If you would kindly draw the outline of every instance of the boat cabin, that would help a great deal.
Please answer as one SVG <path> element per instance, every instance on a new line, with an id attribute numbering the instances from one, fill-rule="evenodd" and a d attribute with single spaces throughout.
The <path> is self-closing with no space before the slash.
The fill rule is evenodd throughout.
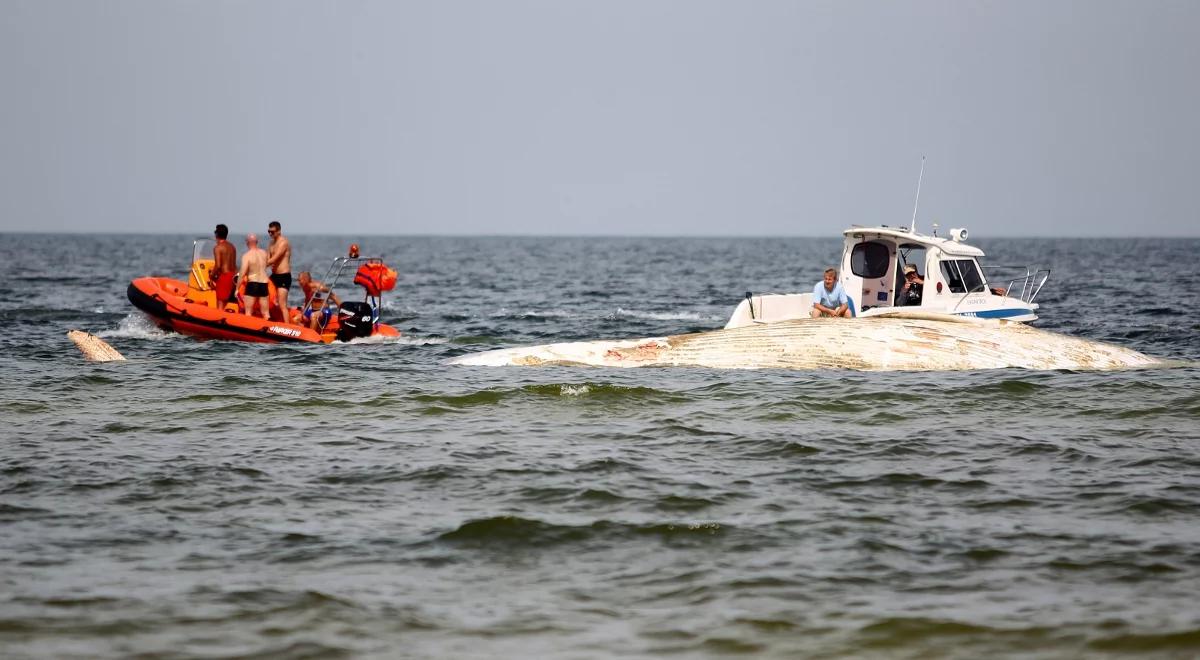
<path id="1" fill-rule="evenodd" d="M 887 315 L 940 314 L 1026 322 L 1035 320 L 1038 304 L 1033 301 L 1048 277 L 1050 270 L 996 266 L 985 269 L 981 262 L 985 252 L 966 243 L 966 229 L 951 229 L 949 238 L 939 237 L 935 226 L 933 235 L 922 234 L 905 227 L 852 227 L 844 231 L 843 253 L 839 265 L 839 281 L 850 300 L 851 311 L 857 317 Z M 727 328 L 759 323 L 812 317 L 812 297 L 810 293 L 748 295 L 731 317 Z M 914 273 L 906 289 L 907 271 Z"/>

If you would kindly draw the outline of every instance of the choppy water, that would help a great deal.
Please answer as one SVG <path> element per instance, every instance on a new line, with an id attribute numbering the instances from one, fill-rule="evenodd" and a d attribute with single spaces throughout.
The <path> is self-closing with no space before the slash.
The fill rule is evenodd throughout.
<path id="1" fill-rule="evenodd" d="M 7 657 L 343 657 L 484 658 L 719 657 L 1194 657 L 1200 649 L 1200 369 L 1192 367 L 1111 373 L 998 371 L 945 374 L 447 367 L 443 360 L 470 351 L 560 340 L 652 336 L 719 327 L 745 291 L 806 290 L 838 253 L 838 240 L 292 237 L 300 267 L 314 266 L 356 239 L 402 272 L 384 316 L 407 333 L 400 341 L 334 346 L 272 346 L 196 341 L 156 331 L 124 299 L 128 280 L 146 274 L 183 275 L 191 240 L 165 236 L 41 236 L 0 234 L 0 417 L 0 655 Z M 1184 360 L 1200 360 L 1200 240 L 980 240 L 994 262 L 1047 264 L 1055 269 L 1043 297 L 1043 327 Z M 126 363 L 86 364 L 64 336 L 73 327 L 99 333 L 132 360 Z"/>

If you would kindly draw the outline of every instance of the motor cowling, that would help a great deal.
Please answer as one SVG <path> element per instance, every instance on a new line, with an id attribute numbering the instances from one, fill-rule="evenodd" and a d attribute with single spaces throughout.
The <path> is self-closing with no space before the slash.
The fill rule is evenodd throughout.
<path id="1" fill-rule="evenodd" d="M 374 312 L 370 304 L 363 302 L 343 302 L 340 307 L 339 316 L 339 327 L 337 335 L 337 339 L 344 342 L 361 337 L 367 337 L 371 335 L 374 327 Z"/>

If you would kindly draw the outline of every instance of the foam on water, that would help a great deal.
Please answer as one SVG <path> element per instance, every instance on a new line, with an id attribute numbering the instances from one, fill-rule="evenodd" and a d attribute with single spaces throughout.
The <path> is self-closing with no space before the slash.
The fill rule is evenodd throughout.
<path id="1" fill-rule="evenodd" d="M 712 315 L 704 315 L 697 312 L 681 310 L 675 311 L 647 311 L 631 310 L 618 307 L 609 317 L 614 318 L 629 318 L 662 321 L 680 320 L 685 321 L 709 321 L 720 320 L 724 317 Z"/>
<path id="2" fill-rule="evenodd" d="M 378 335 L 367 337 L 360 337 L 351 339 L 348 344 L 361 344 L 384 345 L 389 344 L 419 346 L 447 344 L 451 339 L 444 337 L 429 337 L 406 335 L 402 335 L 394 337 Z"/>
<path id="3" fill-rule="evenodd" d="M 181 340 L 186 338 L 176 333 L 163 330 L 156 326 L 151 319 L 141 312 L 135 311 L 130 313 L 121 320 L 116 328 L 102 330 L 94 334 L 102 338 L 117 338 L 151 340 Z"/>

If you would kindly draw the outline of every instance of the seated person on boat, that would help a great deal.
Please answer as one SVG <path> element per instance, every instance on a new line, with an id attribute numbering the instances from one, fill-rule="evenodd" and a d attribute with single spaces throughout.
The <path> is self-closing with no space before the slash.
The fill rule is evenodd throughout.
<path id="1" fill-rule="evenodd" d="M 321 282 L 313 279 L 309 271 L 302 271 L 298 277 L 298 282 L 305 297 L 302 310 L 293 316 L 293 323 L 308 325 L 311 329 L 316 330 L 328 324 L 330 318 L 341 302 L 328 286 Z"/>
<path id="2" fill-rule="evenodd" d="M 838 282 L 838 271 L 833 268 L 827 268 L 824 272 L 823 281 L 816 284 L 813 291 L 813 308 L 811 314 L 812 318 L 831 317 L 851 317 L 852 315 L 849 309 L 849 300 L 840 282 Z"/>
<path id="3" fill-rule="evenodd" d="M 904 266 L 904 276 L 905 280 L 903 285 L 897 294 L 896 301 L 896 306 L 920 306 L 923 292 L 924 279 L 913 264 L 908 264 Z"/>

